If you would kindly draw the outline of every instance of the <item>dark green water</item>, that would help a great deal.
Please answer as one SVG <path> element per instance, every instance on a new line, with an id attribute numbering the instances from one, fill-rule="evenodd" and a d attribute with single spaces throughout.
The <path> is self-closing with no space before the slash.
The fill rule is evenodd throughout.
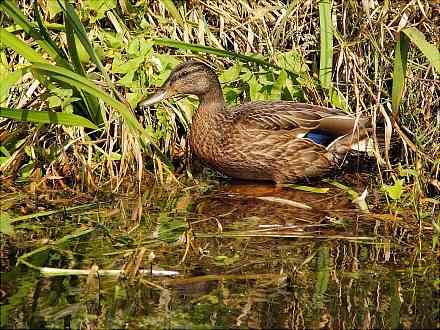
<path id="1" fill-rule="evenodd" d="M 333 188 L 325 194 L 275 189 L 271 186 L 231 185 L 208 191 L 199 187 L 169 191 L 148 192 L 138 198 L 112 195 L 100 196 L 99 202 L 82 209 L 67 211 L 15 223 L 15 233 L 11 236 L 2 235 L 2 266 L 0 294 L 2 328 L 157 328 L 342 328 L 439 328 L 439 274 L 437 258 L 431 248 L 432 240 L 429 220 L 419 222 L 402 212 L 395 219 L 387 213 L 373 210 L 368 214 L 357 211 L 344 192 Z M 66 269 L 91 269 L 93 265 L 105 270 L 126 270 L 126 277 L 96 275 L 96 268 L 89 276 L 42 276 L 22 263 L 17 264 L 18 258 L 29 252 L 34 253 L 24 260 L 33 266 Z M 14 195 L 15 201 L 4 212 L 11 216 L 24 205 L 40 203 L 37 197 Z M 44 199 L 53 201 L 53 208 L 85 204 L 82 199 L 66 200 L 55 194 Z M 134 274 L 136 269 L 175 270 L 179 275 L 166 277 Z M 86 234 L 75 237 L 66 235 L 90 229 Z M 4 194 L 2 198 L 11 198 L 12 194 Z"/>

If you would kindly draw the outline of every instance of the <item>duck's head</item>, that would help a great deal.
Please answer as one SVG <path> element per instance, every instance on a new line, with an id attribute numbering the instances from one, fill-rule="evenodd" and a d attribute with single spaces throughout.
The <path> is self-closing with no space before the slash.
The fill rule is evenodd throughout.
<path id="1" fill-rule="evenodd" d="M 189 61 L 175 67 L 166 81 L 160 89 L 156 93 L 146 100 L 140 103 L 141 106 L 146 106 L 151 105 L 165 99 L 172 97 L 177 94 L 186 94 L 198 96 L 201 100 L 207 95 L 221 93 L 220 85 L 217 77 L 214 71 L 210 67 L 203 63 L 198 61 Z"/>

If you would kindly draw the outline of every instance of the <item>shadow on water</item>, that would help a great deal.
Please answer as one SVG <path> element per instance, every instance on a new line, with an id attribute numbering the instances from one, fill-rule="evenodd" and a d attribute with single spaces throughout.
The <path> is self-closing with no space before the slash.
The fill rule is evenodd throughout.
<path id="1" fill-rule="evenodd" d="M 438 328 L 438 266 L 436 257 L 431 248 L 431 237 L 424 225 L 408 218 L 404 219 L 373 211 L 359 212 L 343 191 L 327 185 L 330 190 L 324 193 L 308 192 L 265 185 L 234 183 L 206 191 L 198 187 L 169 192 L 154 190 L 145 192 L 142 197 L 100 196 L 100 202 L 78 210 L 69 209 L 75 202 L 56 195 L 43 197 L 54 205 L 67 205 L 63 212 L 34 218 L 32 222 L 19 222 L 13 236 L 2 236 L 2 266 L 0 294 L 1 324 L 3 328 L 124 328 L 411 328 Z M 88 276 L 40 276 L 39 272 L 30 269 L 28 264 L 40 267 L 83 269 L 92 270 Z M 142 276 L 136 273 L 139 269 L 176 270 L 180 275 L 170 277 Z M 8 212 L 39 201 L 42 196 L 32 198 L 20 195 L 9 206 Z M 97 275 L 97 268 L 102 269 L 124 269 L 125 276 L 117 277 Z M 93 228 L 87 235 L 72 238 L 72 232 Z M 28 252 L 25 264 L 18 258 Z M 3 199 L 11 197 L 14 193 L 4 193 Z"/>

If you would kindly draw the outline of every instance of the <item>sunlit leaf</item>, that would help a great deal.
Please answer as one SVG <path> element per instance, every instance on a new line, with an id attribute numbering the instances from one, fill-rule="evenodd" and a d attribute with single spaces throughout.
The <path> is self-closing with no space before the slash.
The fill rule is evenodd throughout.
<path id="1" fill-rule="evenodd" d="M 247 82 L 249 86 L 250 100 L 252 101 L 259 100 L 260 98 L 260 91 L 262 87 L 257 80 L 255 76 L 256 75 L 252 75 L 250 79 Z"/>
<path id="2" fill-rule="evenodd" d="M 58 0 L 47 0 L 47 6 L 49 13 L 49 15 L 50 19 L 54 18 L 58 13 L 62 12 L 62 10 L 57 1 Z"/>
<path id="3" fill-rule="evenodd" d="M 283 89 L 285 87 L 287 78 L 287 74 L 285 70 L 281 70 L 276 80 L 271 89 L 270 96 L 269 94 L 269 99 L 276 100 L 280 100 Z"/>
<path id="4" fill-rule="evenodd" d="M 127 61 L 127 60 L 119 62 L 113 63 L 112 70 L 115 73 L 134 73 L 144 61 L 143 57 L 140 57 L 140 56 L 133 59 Z"/>
<path id="5" fill-rule="evenodd" d="M 402 166 L 400 163 L 398 168 L 399 174 L 399 176 L 403 177 L 408 176 L 418 177 L 418 173 L 416 169 L 415 168 L 407 167 L 402 167 Z"/>
<path id="6" fill-rule="evenodd" d="M 302 54 L 297 50 L 295 49 L 290 51 L 278 53 L 276 56 L 277 62 L 282 69 L 293 72 L 300 75 L 308 74 L 309 68 L 306 64 L 305 60 Z"/>
<path id="7" fill-rule="evenodd" d="M 61 107 L 61 98 L 55 95 L 51 95 L 47 100 L 49 104 L 49 108 Z"/>
<path id="8" fill-rule="evenodd" d="M 404 183 L 404 179 L 395 179 L 395 183 L 392 185 L 388 185 L 384 184 L 382 187 L 382 188 L 391 199 L 396 200 L 400 200 L 404 190 L 403 191 Z"/>
<path id="9" fill-rule="evenodd" d="M 174 4 L 175 3 L 171 0 L 161 0 L 162 3 L 167 10 L 170 14 L 176 21 L 180 26 L 183 26 L 184 24 L 183 20 L 180 14 L 180 13 Z"/>
<path id="10" fill-rule="evenodd" d="M 117 1 L 115 0 L 88 0 L 83 2 L 85 3 L 87 9 L 89 9 L 90 13 L 91 23 L 95 23 L 96 21 L 106 17 L 106 12 L 112 9 L 116 8 Z"/>
<path id="11" fill-rule="evenodd" d="M 0 233 L 2 233 L 8 235 L 13 235 L 14 233 L 14 228 L 12 225 L 12 224 L 11 220 L 6 212 L 0 212 Z"/>
<path id="12" fill-rule="evenodd" d="M 339 89 L 332 87 L 328 90 L 328 97 L 331 104 L 337 108 L 346 111 L 344 112 L 349 112 L 349 106 L 347 101 L 343 94 L 341 93 Z"/>
<path id="13" fill-rule="evenodd" d="M 23 76 L 23 70 L 18 69 L 12 72 L 2 73 L 2 82 L 0 85 L 0 104 L 4 101 L 6 100 L 9 95 L 9 91 L 12 86 Z"/>
<path id="14" fill-rule="evenodd" d="M 239 62 L 238 62 L 226 70 L 225 69 L 219 77 L 219 80 L 222 82 L 229 82 L 237 80 L 239 78 L 241 70 L 241 66 Z"/>
<path id="15" fill-rule="evenodd" d="M 410 27 L 408 28 L 402 29 L 401 33 L 402 32 L 408 36 L 410 40 L 414 43 L 427 58 L 434 68 L 440 75 L 440 53 L 438 48 L 433 44 L 429 43 L 426 39 L 424 34 L 419 30 L 415 27 Z"/>

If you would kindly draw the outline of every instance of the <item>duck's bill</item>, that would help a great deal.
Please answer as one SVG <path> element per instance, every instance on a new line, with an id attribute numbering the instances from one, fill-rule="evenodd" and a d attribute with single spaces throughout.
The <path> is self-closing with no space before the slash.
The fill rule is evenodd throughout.
<path id="1" fill-rule="evenodd" d="M 140 105 L 141 106 L 143 107 L 152 105 L 161 101 L 169 97 L 168 93 L 163 89 L 161 89 L 149 98 L 146 100 L 141 102 Z"/>

